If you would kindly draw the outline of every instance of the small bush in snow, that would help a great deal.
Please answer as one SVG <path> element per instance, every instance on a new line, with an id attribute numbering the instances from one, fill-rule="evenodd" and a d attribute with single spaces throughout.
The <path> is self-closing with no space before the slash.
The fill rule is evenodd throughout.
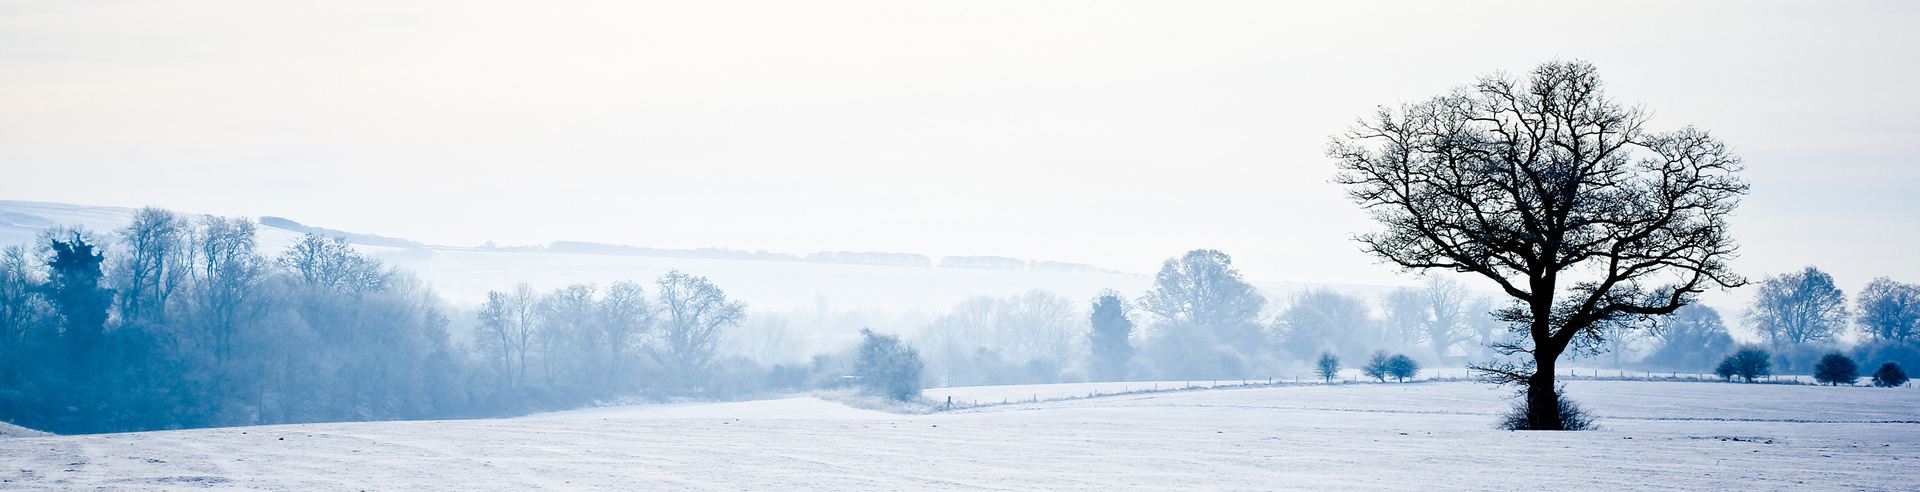
<path id="1" fill-rule="evenodd" d="M 1872 375 L 1873 385 L 1881 387 L 1898 387 L 1908 383 L 1908 377 L 1903 370 L 1897 363 L 1891 362 L 1887 362 L 1882 365 Z"/>
<path id="2" fill-rule="evenodd" d="M 1739 377 L 1747 382 L 1753 382 L 1759 378 L 1770 375 L 1771 365 L 1771 355 L 1765 350 L 1749 347 L 1740 350 L 1724 359 L 1716 369 L 1715 374 L 1730 381 L 1734 377 Z"/>
<path id="3" fill-rule="evenodd" d="M 1316 372 L 1320 375 L 1328 382 L 1337 375 L 1340 368 L 1339 358 L 1331 352 L 1323 352 L 1317 363 Z"/>
<path id="4" fill-rule="evenodd" d="M 1387 370 L 1389 375 L 1402 382 L 1417 375 L 1420 369 L 1419 364 L 1404 354 L 1396 354 L 1389 359 L 1387 363 Z"/>
<path id="5" fill-rule="evenodd" d="M 917 351 L 900 340 L 898 336 L 875 333 L 869 329 L 863 329 L 855 371 L 859 378 L 862 386 L 870 392 L 883 395 L 893 400 L 904 401 L 910 400 L 919 395 L 921 388 L 921 374 L 925 366 Z"/>
<path id="6" fill-rule="evenodd" d="M 1361 369 L 1366 376 L 1374 378 L 1383 383 L 1390 373 L 1390 356 L 1384 351 L 1377 351 L 1371 356 L 1369 360 Z"/>
<path id="7" fill-rule="evenodd" d="M 1833 385 L 1845 384 L 1853 385 L 1858 377 L 1858 367 L 1852 359 L 1838 352 L 1825 354 L 1816 364 L 1814 368 L 1814 376 L 1817 382 Z"/>
<path id="8" fill-rule="evenodd" d="M 1561 430 L 1578 431 L 1594 429 L 1594 417 L 1565 396 L 1564 389 L 1557 391 L 1557 402 L 1562 423 Z M 1534 430 L 1529 423 L 1527 412 L 1526 400 L 1523 396 L 1502 418 L 1500 428 L 1507 430 Z"/>

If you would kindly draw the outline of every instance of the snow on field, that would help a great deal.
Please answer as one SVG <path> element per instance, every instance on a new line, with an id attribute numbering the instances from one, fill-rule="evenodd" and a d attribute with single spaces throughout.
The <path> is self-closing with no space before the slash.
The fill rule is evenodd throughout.
<path id="1" fill-rule="evenodd" d="M 1492 430 L 1491 423 L 1506 406 L 1505 390 L 1467 382 L 1317 385 L 1156 393 L 999 406 L 927 415 L 899 415 L 851 408 L 809 397 L 727 403 L 616 407 L 491 420 L 315 424 L 100 435 L 0 439 L 0 488 L 189 487 L 208 485 L 276 489 L 504 489 L 549 488 L 670 489 L 1370 489 L 1659 489 L 1663 490 L 1912 489 L 1920 482 L 1920 390 L 1713 383 L 1572 381 L 1569 393 L 1603 418 L 1601 432 L 1529 433 Z"/>

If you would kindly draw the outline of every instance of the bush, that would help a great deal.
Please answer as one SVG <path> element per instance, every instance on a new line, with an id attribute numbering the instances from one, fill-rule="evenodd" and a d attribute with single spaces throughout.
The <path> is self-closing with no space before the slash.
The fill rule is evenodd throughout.
<path id="1" fill-rule="evenodd" d="M 1396 354 L 1389 359 L 1387 363 L 1387 369 L 1388 373 L 1399 381 L 1402 382 L 1417 375 L 1420 369 L 1418 363 L 1403 354 Z"/>
<path id="2" fill-rule="evenodd" d="M 1390 357 L 1385 351 L 1376 351 L 1362 368 L 1363 374 L 1384 383 L 1386 377 L 1390 374 Z"/>
<path id="3" fill-rule="evenodd" d="M 1579 431 L 1595 429 L 1593 416 L 1565 396 L 1563 387 L 1556 390 L 1557 397 L 1556 402 L 1560 411 L 1562 430 Z M 1526 398 L 1523 391 L 1516 404 L 1502 418 L 1500 428 L 1506 430 L 1534 430 L 1530 424 L 1528 417 Z"/>
<path id="4" fill-rule="evenodd" d="M 1748 347 L 1740 350 L 1724 359 L 1715 371 L 1716 375 L 1729 380 L 1737 376 L 1750 383 L 1755 381 L 1759 378 L 1770 375 L 1771 365 L 1771 355 L 1766 351 L 1758 348 Z"/>
<path id="5" fill-rule="evenodd" d="M 916 350 L 900 341 L 899 336 L 878 334 L 868 329 L 863 329 L 855 371 L 860 380 L 860 384 L 868 391 L 899 401 L 908 401 L 918 396 L 921 389 L 921 375 L 925 365 Z"/>
<path id="6" fill-rule="evenodd" d="M 1816 381 L 1832 385 L 1846 384 L 1854 385 L 1858 377 L 1858 367 L 1852 359 L 1838 352 L 1825 354 L 1814 366 L 1814 376 Z"/>
<path id="7" fill-rule="evenodd" d="M 1898 387 L 1908 383 L 1908 377 L 1897 363 L 1891 362 L 1887 362 L 1882 365 L 1872 375 L 1873 385 L 1881 387 Z"/>

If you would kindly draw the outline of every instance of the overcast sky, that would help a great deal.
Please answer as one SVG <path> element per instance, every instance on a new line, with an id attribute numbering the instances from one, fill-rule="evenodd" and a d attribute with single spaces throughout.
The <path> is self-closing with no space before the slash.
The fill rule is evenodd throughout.
<path id="1" fill-rule="evenodd" d="M 1850 294 L 1876 274 L 1920 282 L 1920 28 L 1914 2 L 1379 3 L 1185 2 L 270 2 L 13 0 L 0 10 L 0 198 L 290 217 L 310 224 L 453 245 L 542 243 L 565 239 L 670 247 L 715 246 L 779 251 L 866 250 L 1067 260 L 1142 272 L 1189 248 L 1226 250 L 1254 279 L 1401 284 L 1407 278 L 1361 254 L 1348 236 L 1374 228 L 1330 181 L 1327 139 L 1379 105 L 1423 99 L 1493 71 L 1521 72 L 1555 57 L 1595 62 L 1617 99 L 1651 109 L 1658 131 L 1692 124 L 1714 132 L 1744 156 L 1753 190 L 1734 223 L 1746 256 L 1734 265 L 1754 277 L 1816 263 L 1834 273 Z"/>

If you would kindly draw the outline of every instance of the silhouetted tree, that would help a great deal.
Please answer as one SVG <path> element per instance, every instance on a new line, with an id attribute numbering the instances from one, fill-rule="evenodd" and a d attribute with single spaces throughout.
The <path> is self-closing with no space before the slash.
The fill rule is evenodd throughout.
<path id="1" fill-rule="evenodd" d="M 878 334 L 869 329 L 861 329 L 862 337 L 855 366 L 856 374 L 866 389 L 894 400 L 907 401 L 917 397 L 921 390 L 921 375 L 924 365 L 916 350 L 904 343 L 895 335 Z"/>
<path id="2" fill-rule="evenodd" d="M 1094 377 L 1108 381 L 1125 379 L 1128 375 L 1128 367 L 1134 352 L 1131 339 L 1135 323 L 1127 317 L 1126 301 L 1115 291 L 1105 290 L 1093 300 L 1089 315 L 1091 327 L 1089 335 Z"/>
<path id="3" fill-rule="evenodd" d="M 1908 377 L 1902 368 L 1897 363 L 1889 362 L 1881 365 L 1872 375 L 1872 380 L 1874 385 L 1880 387 L 1898 387 L 1908 383 Z"/>
<path id="4" fill-rule="evenodd" d="M 1747 315 L 1750 322 L 1775 349 L 1792 348 L 1808 343 L 1833 339 L 1847 323 L 1848 317 L 1845 296 L 1827 273 L 1810 266 L 1799 272 L 1768 277 L 1760 285 Z"/>
<path id="5" fill-rule="evenodd" d="M 78 230 L 50 232 L 45 239 L 49 254 L 46 260 L 48 299 L 63 321 L 62 335 L 70 349 L 68 362 L 83 365 L 88 363 L 104 332 L 112 301 L 112 293 L 102 285 L 104 255 L 89 233 Z"/>
<path id="6" fill-rule="evenodd" d="M 1417 375 L 1420 369 L 1418 363 L 1411 358 L 1403 354 L 1396 354 L 1387 361 L 1387 373 L 1396 379 L 1397 381 L 1402 382 Z"/>
<path id="7" fill-rule="evenodd" d="M 1327 382 L 1331 382 L 1331 379 L 1337 375 L 1340 368 L 1340 362 L 1338 357 L 1334 354 L 1330 352 L 1323 352 L 1318 360 L 1316 367 L 1316 372 Z"/>
<path id="8" fill-rule="evenodd" d="M 1737 376 L 1750 383 L 1762 377 L 1770 375 L 1771 367 L 1771 354 L 1764 350 L 1753 347 L 1747 347 L 1739 350 L 1722 361 L 1716 370 L 1716 374 L 1728 379 Z"/>
<path id="9" fill-rule="evenodd" d="M 1858 367 L 1852 359 L 1843 354 L 1835 352 L 1824 355 L 1814 366 L 1814 376 L 1817 382 L 1825 383 L 1831 385 L 1843 384 L 1852 385 L 1858 380 Z"/>
<path id="10" fill-rule="evenodd" d="M 1663 134 L 1646 130 L 1647 113 L 1612 102 L 1592 65 L 1578 61 L 1541 64 L 1524 83 L 1496 76 L 1440 97 L 1394 110 L 1382 108 L 1373 121 L 1361 123 L 1330 147 L 1350 196 L 1387 229 L 1360 237 L 1370 253 L 1408 269 L 1444 269 L 1481 275 L 1519 303 L 1502 315 L 1527 337 L 1498 347 L 1503 354 L 1529 354 L 1527 363 L 1477 364 L 1478 372 L 1496 381 L 1524 386 L 1531 429 L 1564 429 L 1554 377 L 1556 360 L 1570 348 L 1592 350 L 1604 342 L 1606 324 L 1673 312 L 1712 286 L 1733 287 L 1746 283 L 1724 263 L 1736 249 L 1725 222 L 1748 186 L 1736 177 L 1740 161 L 1718 140 L 1693 127 Z"/>

